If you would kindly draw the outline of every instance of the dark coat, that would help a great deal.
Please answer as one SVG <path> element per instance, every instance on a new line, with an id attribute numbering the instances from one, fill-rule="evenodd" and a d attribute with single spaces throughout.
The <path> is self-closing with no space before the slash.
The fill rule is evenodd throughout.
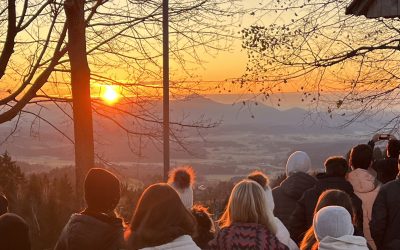
<path id="1" fill-rule="evenodd" d="M 82 214 L 73 214 L 68 222 L 65 226 L 61 234 L 55 247 L 55 250 L 80 250 L 84 249 L 89 250 L 118 250 L 122 248 L 124 244 L 123 235 L 124 230 L 123 227 L 122 220 L 118 218 L 113 218 L 105 216 L 103 218 Z"/>
<path id="2" fill-rule="evenodd" d="M 272 190 L 275 206 L 274 211 L 274 215 L 281 220 L 284 225 L 288 228 L 290 221 L 290 217 L 292 213 L 296 206 L 297 202 L 302 196 L 305 191 L 313 187 L 316 183 L 317 179 L 305 173 L 298 172 L 293 174 L 288 177 L 277 187 Z"/>
<path id="3" fill-rule="evenodd" d="M 395 158 L 388 158 L 384 159 L 378 160 L 373 163 L 372 167 L 377 173 L 377 179 L 383 184 L 396 179 L 397 176 L 399 171 L 398 168 L 398 160 Z"/>
<path id="4" fill-rule="evenodd" d="M 289 229 L 292 239 L 298 243 L 300 243 L 306 231 L 311 227 L 313 220 L 314 215 L 314 211 L 320 195 L 325 191 L 331 189 L 338 189 L 343 191 L 350 195 L 354 208 L 356 220 L 356 224 L 355 227 L 358 234 L 362 234 L 363 222 L 362 202 L 355 194 L 352 186 L 345 178 L 341 177 L 330 177 L 323 174 L 317 176 L 318 180 L 317 184 L 312 188 L 306 191 L 298 202 L 296 207 L 294 211 L 291 216 Z"/>
<path id="5" fill-rule="evenodd" d="M 377 196 L 373 206 L 372 214 L 372 218 L 370 222 L 370 226 L 371 234 L 377 246 L 378 250 L 400 250 L 400 180 L 396 178 L 396 180 L 389 182 L 382 186 Z"/>

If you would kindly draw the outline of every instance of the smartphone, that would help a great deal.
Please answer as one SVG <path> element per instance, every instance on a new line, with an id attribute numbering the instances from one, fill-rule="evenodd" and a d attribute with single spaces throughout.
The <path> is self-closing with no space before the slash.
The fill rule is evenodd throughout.
<path id="1" fill-rule="evenodd" d="M 389 140 L 390 138 L 390 134 L 380 134 L 379 139 L 380 140 Z"/>

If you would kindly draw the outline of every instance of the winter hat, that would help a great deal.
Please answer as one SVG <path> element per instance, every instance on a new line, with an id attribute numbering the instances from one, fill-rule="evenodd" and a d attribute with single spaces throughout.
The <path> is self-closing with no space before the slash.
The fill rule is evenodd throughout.
<path id="1" fill-rule="evenodd" d="M 29 235 L 29 228 L 26 222 L 22 218 L 15 214 L 10 213 L 6 213 L 0 216 L 0 245 L 2 250 L 31 250 Z"/>
<path id="2" fill-rule="evenodd" d="M 114 209 L 118 203 L 120 198 L 120 182 L 114 174 L 107 170 L 99 168 L 91 168 L 86 177 L 84 185 L 85 193 L 85 198 L 88 208 L 100 212 L 108 212 Z"/>
<path id="3" fill-rule="evenodd" d="M 338 238 L 347 235 L 353 235 L 354 231 L 354 227 L 352 223 L 351 215 L 344 207 L 338 206 L 328 206 L 321 209 L 315 214 L 313 222 L 314 233 L 317 240 L 320 241 L 324 238 L 328 236 L 335 238 Z"/>
<path id="4" fill-rule="evenodd" d="M 0 194 L 0 215 L 1 215 L 8 212 L 8 201 L 6 197 L 4 195 Z"/>
<path id="5" fill-rule="evenodd" d="M 296 151 L 290 155 L 287 161 L 286 168 L 286 175 L 289 176 L 292 174 L 296 172 L 300 172 L 307 173 L 311 171 L 312 170 L 311 161 L 309 157 L 306 152 L 300 151 Z"/>

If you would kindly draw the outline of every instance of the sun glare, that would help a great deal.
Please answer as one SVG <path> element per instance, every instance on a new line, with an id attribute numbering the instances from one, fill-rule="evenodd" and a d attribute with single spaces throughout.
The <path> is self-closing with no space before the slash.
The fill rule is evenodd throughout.
<path id="1" fill-rule="evenodd" d="M 105 90 L 102 95 L 103 100 L 109 104 L 111 104 L 115 103 L 119 100 L 120 96 L 120 95 L 114 87 L 115 86 L 105 86 Z"/>

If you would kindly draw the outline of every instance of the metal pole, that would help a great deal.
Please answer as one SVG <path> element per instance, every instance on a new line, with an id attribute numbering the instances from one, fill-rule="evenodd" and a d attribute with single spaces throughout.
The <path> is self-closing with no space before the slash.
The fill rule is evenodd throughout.
<path id="1" fill-rule="evenodd" d="M 168 174 L 170 166 L 170 159 L 169 130 L 169 21 L 168 0 L 163 0 L 163 26 L 162 24 L 163 32 L 163 149 L 164 171 L 164 181 L 167 181 L 168 177 Z"/>

